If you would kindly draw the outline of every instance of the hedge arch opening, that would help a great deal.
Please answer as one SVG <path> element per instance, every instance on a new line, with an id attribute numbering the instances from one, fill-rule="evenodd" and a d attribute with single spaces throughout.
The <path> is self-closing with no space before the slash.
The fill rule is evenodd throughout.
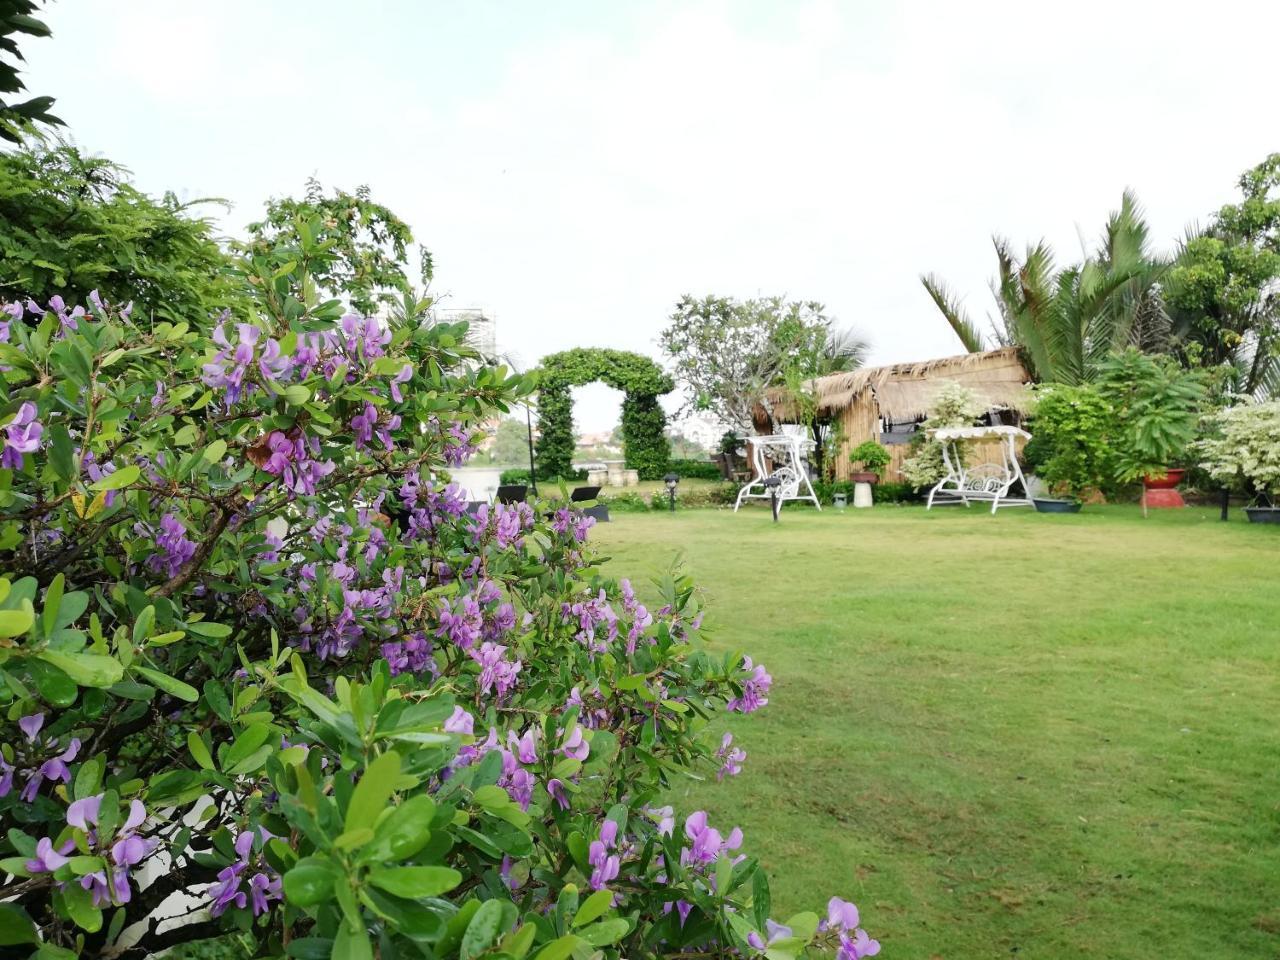
<path id="1" fill-rule="evenodd" d="M 649 358 L 636 353 L 600 348 L 579 348 L 543 357 L 539 369 L 538 405 L 540 436 L 536 445 L 538 477 L 543 478 L 568 477 L 572 470 L 574 447 L 571 388 L 599 381 L 624 393 L 621 421 L 626 467 L 637 471 L 641 480 L 661 479 L 669 466 L 669 446 L 665 435 L 666 417 L 658 398 L 674 390 L 674 381 Z"/>

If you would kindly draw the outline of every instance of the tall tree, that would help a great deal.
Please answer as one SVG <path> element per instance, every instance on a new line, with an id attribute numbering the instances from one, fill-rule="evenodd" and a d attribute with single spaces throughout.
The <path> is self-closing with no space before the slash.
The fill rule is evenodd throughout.
<path id="1" fill-rule="evenodd" d="M 411 297 L 413 285 L 408 274 L 408 250 L 414 239 L 410 227 L 391 210 L 372 200 L 368 186 L 360 186 L 353 194 L 336 188 L 329 194 L 316 179 L 309 179 L 302 199 L 287 197 L 268 201 L 265 219 L 249 225 L 250 241 L 247 252 L 257 254 L 296 241 L 305 232 L 307 241 L 328 245 L 330 256 L 327 263 L 314 277 L 315 286 L 328 295 L 344 295 L 355 310 L 371 315 L 381 308 L 404 308 L 407 291 Z M 419 247 L 421 284 L 425 289 L 432 279 L 433 261 L 425 247 Z"/>
<path id="2" fill-rule="evenodd" d="M 974 352 L 995 344 L 1015 344 L 1021 347 L 1038 380 L 1077 384 L 1095 378 L 1100 363 L 1113 350 L 1139 340 L 1159 324 L 1162 305 L 1157 284 L 1167 266 L 1149 250 L 1148 227 L 1134 195 L 1126 190 L 1119 209 L 1110 216 L 1097 249 L 1080 263 L 1059 270 L 1051 248 L 1043 241 L 1029 247 L 1020 260 L 1007 240 L 998 236 L 993 240 L 997 257 L 997 276 L 992 286 L 1001 320 L 988 337 L 968 315 L 958 299 L 935 274 L 922 275 L 921 282 L 967 350 Z"/>
<path id="3" fill-rule="evenodd" d="M 39 3 L 32 0 L 0 0 L 0 139 L 15 143 L 22 143 L 23 135 L 38 131 L 38 125 L 62 126 L 64 122 L 49 112 L 54 102 L 53 97 L 39 96 L 19 101 L 11 98 L 26 89 L 20 77 L 18 63 L 24 60 L 15 38 L 19 36 L 48 37 L 51 33 L 47 25 L 33 15 L 39 10 Z"/>
<path id="4" fill-rule="evenodd" d="M 1250 394 L 1274 394 L 1280 387 L 1280 258 L 1280 153 L 1275 153 L 1242 175 L 1238 182 L 1243 197 L 1239 203 L 1224 205 L 1206 228 L 1192 231 L 1183 243 L 1169 275 L 1165 296 L 1174 319 L 1174 333 L 1182 340 L 1188 360 L 1207 366 L 1227 366 L 1232 373 L 1232 388 Z"/>
<path id="5" fill-rule="evenodd" d="M 815 365 L 829 344 L 834 343 L 832 322 L 822 305 L 813 301 L 788 301 L 779 296 L 742 301 L 713 295 L 699 300 L 687 294 L 679 301 L 658 341 L 672 364 L 675 377 L 690 391 L 684 410 L 709 410 L 724 422 L 743 430 L 750 426 L 754 409 L 762 404 L 769 410 L 765 389 L 782 382 L 803 358 L 812 358 Z M 849 363 L 866 348 L 848 340 L 828 358 L 833 362 Z"/>
<path id="6" fill-rule="evenodd" d="M 92 290 L 111 303 L 134 302 L 136 318 L 201 323 L 226 308 L 238 314 L 246 313 L 248 287 L 218 242 L 211 223 L 198 214 L 203 201 L 180 203 L 171 193 L 155 199 L 130 184 L 127 170 L 105 159 L 86 156 L 73 146 L 60 145 L 50 149 L 37 144 L 0 155 L 0 297 L 31 297 L 43 304 L 57 294 L 71 306 L 86 306 Z"/>

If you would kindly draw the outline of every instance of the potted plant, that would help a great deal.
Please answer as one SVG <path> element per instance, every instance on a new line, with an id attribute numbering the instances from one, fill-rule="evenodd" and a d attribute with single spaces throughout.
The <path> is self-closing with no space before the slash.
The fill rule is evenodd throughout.
<path id="1" fill-rule="evenodd" d="M 1112 453 L 1108 438 L 1113 419 L 1112 407 L 1095 386 L 1088 384 L 1073 386 L 1051 384 L 1038 389 L 1030 431 L 1034 439 L 1038 475 L 1056 496 L 1034 497 L 1033 503 L 1037 511 L 1043 513 L 1074 513 L 1081 509 L 1084 496 L 1101 488 L 1112 475 Z"/>
<path id="2" fill-rule="evenodd" d="M 1203 373 L 1185 369 L 1170 357 L 1149 355 L 1130 348 L 1114 354 L 1101 366 L 1098 384 L 1102 396 L 1109 403 L 1113 413 L 1111 436 L 1114 455 L 1113 464 L 1116 480 L 1123 483 L 1141 480 L 1143 485 L 1142 501 L 1144 516 L 1148 507 L 1178 507 L 1186 505 L 1175 488 L 1186 472 L 1174 465 L 1190 450 L 1206 393 Z"/>
<path id="3" fill-rule="evenodd" d="M 1226 484 L 1242 480 L 1247 488 L 1255 492 L 1257 501 L 1244 509 L 1251 523 L 1280 523 L 1280 507 L 1275 503 L 1280 494 L 1280 400 L 1264 403 L 1247 403 L 1223 409 L 1206 419 L 1213 433 L 1198 444 L 1203 466 L 1214 478 Z"/>
<path id="4" fill-rule="evenodd" d="M 875 441 L 869 440 L 860 444 L 850 452 L 849 459 L 856 468 L 850 477 L 851 482 L 876 483 L 880 481 L 880 472 L 891 462 L 891 455 L 887 448 Z"/>

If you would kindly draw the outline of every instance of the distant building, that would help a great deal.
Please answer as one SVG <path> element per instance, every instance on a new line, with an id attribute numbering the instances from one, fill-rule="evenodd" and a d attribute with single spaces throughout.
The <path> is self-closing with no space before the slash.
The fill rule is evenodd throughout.
<path id="1" fill-rule="evenodd" d="M 671 432 L 702 448 L 713 451 L 718 450 L 721 439 L 731 428 L 711 414 L 706 412 L 693 414 L 678 422 L 671 425 Z"/>
<path id="2" fill-rule="evenodd" d="M 497 356 L 496 316 L 477 306 L 467 308 L 437 308 L 432 311 L 432 318 L 438 322 L 449 323 L 457 323 L 465 321 L 470 324 L 468 338 L 472 346 L 487 359 Z"/>

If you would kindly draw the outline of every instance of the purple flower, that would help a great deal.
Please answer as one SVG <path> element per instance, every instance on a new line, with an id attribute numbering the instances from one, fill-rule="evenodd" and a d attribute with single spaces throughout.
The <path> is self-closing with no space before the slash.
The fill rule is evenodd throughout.
<path id="1" fill-rule="evenodd" d="M 727 709 L 746 713 L 750 713 L 768 704 L 767 694 L 771 686 L 772 678 L 762 665 L 754 665 L 750 656 L 744 656 L 743 669 L 752 673 L 744 683 L 741 696 L 729 700 L 726 704 Z"/>
<path id="2" fill-rule="evenodd" d="M 876 956 L 880 951 L 880 944 L 877 940 L 871 939 L 863 929 L 857 929 L 850 935 L 845 933 L 841 936 L 839 948 L 836 954 L 836 960 L 862 960 L 862 958 Z"/>
<path id="3" fill-rule="evenodd" d="M 467 735 L 473 735 L 474 727 L 474 719 L 465 709 L 459 706 L 455 706 L 452 715 L 445 721 L 443 729 L 449 732 Z"/>
<path id="4" fill-rule="evenodd" d="M 538 757 L 534 727 L 530 727 L 521 737 L 517 738 L 514 731 L 508 731 L 508 745 L 521 763 L 531 764 L 537 761 Z"/>
<path id="5" fill-rule="evenodd" d="M 51 839 L 43 838 L 37 842 L 35 858 L 28 861 L 25 865 L 27 870 L 32 873 L 51 873 L 68 862 L 67 854 L 76 848 L 73 840 L 67 840 L 59 850 L 54 850 Z"/>
<path id="6" fill-rule="evenodd" d="M 390 380 L 390 393 L 395 402 L 403 402 L 403 397 L 399 387 L 400 384 L 409 382 L 412 377 L 412 366 L 406 363 L 402 369 Z"/>
<path id="7" fill-rule="evenodd" d="M 79 828 L 87 833 L 98 824 L 100 807 L 104 795 L 100 794 L 71 802 L 66 815 L 66 820 L 69 825 Z"/>
<path id="8" fill-rule="evenodd" d="M 36 420 L 37 406 L 28 400 L 21 405 L 16 416 L 5 428 L 4 450 L 0 455 L 0 468 L 22 469 L 25 454 L 37 451 L 41 445 L 40 440 L 44 427 Z"/>
<path id="9" fill-rule="evenodd" d="M 681 849 L 681 863 L 687 865 L 703 865 L 712 863 L 724 853 L 738 849 L 742 842 L 742 831 L 736 827 L 726 840 L 719 831 L 709 826 L 706 811 L 697 811 L 686 819 L 684 831 L 692 845 Z"/>
<path id="10" fill-rule="evenodd" d="M 45 779 L 69 784 L 71 777 L 68 763 L 77 756 L 81 743 L 79 739 L 72 738 L 67 748 L 60 754 L 43 762 L 37 769 L 30 774 L 21 796 L 26 803 L 34 803 L 40 787 Z"/>
<path id="11" fill-rule="evenodd" d="M 505 698 L 516 685 L 517 677 L 522 665 L 519 660 L 505 660 L 504 656 L 508 650 L 507 646 L 486 641 L 478 649 L 472 648 L 468 653 L 481 667 L 478 684 L 482 695 L 486 695 L 495 688 L 499 698 Z"/>
<path id="12" fill-rule="evenodd" d="M 860 919 L 857 907 L 852 903 L 837 897 L 832 897 L 828 903 L 827 926 L 831 928 L 853 930 L 859 926 Z"/>
<path id="13" fill-rule="evenodd" d="M 741 772 L 743 762 L 747 756 L 746 752 L 738 748 L 732 747 L 733 735 L 729 731 L 723 735 L 721 746 L 716 755 L 723 762 L 717 773 L 717 779 L 722 781 L 725 776 L 735 776 Z"/>
<path id="14" fill-rule="evenodd" d="M 220 916 L 229 907 L 244 908 L 247 904 L 247 897 L 240 889 L 241 880 L 240 876 L 245 864 L 238 862 L 221 869 L 217 875 L 217 880 L 207 891 L 213 902 L 210 908 L 210 914 L 215 917 Z"/>
<path id="15" fill-rule="evenodd" d="M 249 881 L 252 909 L 255 917 L 269 910 L 269 901 L 282 899 L 281 884 L 281 878 L 274 873 L 269 876 L 259 871 Z"/>
<path id="16" fill-rule="evenodd" d="M 26 716 L 19 719 L 19 727 L 26 736 L 29 743 L 34 742 L 44 722 L 44 713 L 39 713 Z"/>
<path id="17" fill-rule="evenodd" d="M 771 919 L 766 919 L 766 927 L 767 941 L 753 930 L 747 937 L 748 944 L 757 950 L 765 950 L 770 945 L 781 939 L 789 938 L 794 935 L 792 929 L 784 925 L 777 923 Z"/>
<path id="18" fill-rule="evenodd" d="M 547 785 L 548 793 L 555 802 L 563 809 L 569 809 L 570 804 L 568 795 L 561 780 L 553 778 L 548 780 Z"/>
<path id="19" fill-rule="evenodd" d="M 568 732 L 560 731 L 563 737 L 560 748 L 556 751 L 567 757 L 581 761 L 585 761 L 589 754 L 589 744 L 584 738 L 581 726 L 575 722 Z"/>
<path id="20" fill-rule="evenodd" d="M 589 883 L 593 890 L 600 890 L 610 881 L 618 876 L 620 869 L 620 857 L 608 854 L 606 845 L 599 839 L 590 843 L 588 861 L 593 868 Z"/>
<path id="21" fill-rule="evenodd" d="M 196 552 L 196 543 L 187 537 L 187 529 L 174 513 L 168 512 L 161 519 L 159 531 L 153 533 L 155 540 L 155 551 L 146 559 L 146 566 L 151 570 L 171 578 L 177 575 Z M 140 532 L 149 532 L 140 523 L 136 529 Z"/>
<path id="22" fill-rule="evenodd" d="M 657 822 L 659 835 L 672 836 L 674 829 L 675 821 L 673 808 L 669 805 L 658 808 L 650 808 L 645 812 Z"/>

